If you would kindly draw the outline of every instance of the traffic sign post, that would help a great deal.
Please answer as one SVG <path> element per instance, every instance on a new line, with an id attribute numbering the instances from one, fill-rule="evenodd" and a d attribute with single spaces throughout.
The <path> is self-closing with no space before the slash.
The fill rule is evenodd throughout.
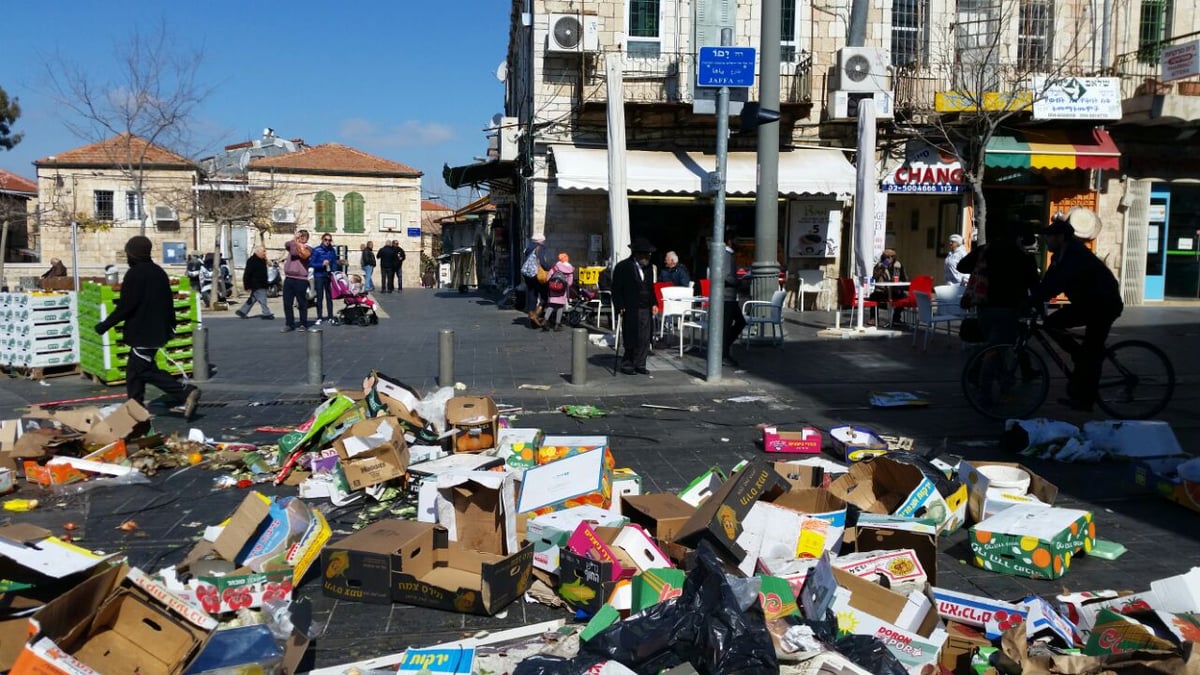
<path id="1" fill-rule="evenodd" d="M 708 87 L 753 87 L 755 78 L 756 52 L 755 48 L 743 47 L 724 46 L 720 47 L 700 47 L 697 74 L 697 86 Z"/>

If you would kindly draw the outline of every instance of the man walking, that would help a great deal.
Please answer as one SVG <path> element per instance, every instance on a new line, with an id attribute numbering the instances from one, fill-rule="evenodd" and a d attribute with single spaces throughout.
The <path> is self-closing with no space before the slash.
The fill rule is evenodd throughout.
<path id="1" fill-rule="evenodd" d="M 156 364 L 157 353 L 174 335 L 175 318 L 174 301 L 168 276 L 152 259 L 152 243 L 146 236 L 134 236 L 128 240 L 124 248 L 129 266 L 124 278 L 114 312 L 94 327 L 95 332 L 102 337 L 109 329 L 124 321 L 124 341 L 130 348 L 126 369 L 126 385 L 128 398 L 144 406 L 145 384 L 152 384 L 180 404 L 172 409 L 182 413 L 186 420 L 192 420 L 202 392 L 197 387 L 183 384 Z"/>
<path id="2" fill-rule="evenodd" d="M 724 259 L 725 266 L 723 316 L 725 322 L 724 329 L 722 351 L 722 363 L 727 366 L 738 367 L 738 363 L 731 354 L 732 346 L 740 336 L 747 323 L 742 311 L 742 304 L 737 300 L 741 284 L 738 278 L 733 246 L 735 238 L 732 233 L 727 233 L 725 238 Z"/>
<path id="3" fill-rule="evenodd" d="M 266 250 L 264 246 L 258 245 L 254 250 L 254 254 L 247 260 L 243 275 L 243 283 L 244 289 L 249 295 L 245 303 L 235 314 L 243 319 L 248 318 L 248 313 L 257 302 L 261 307 L 261 318 L 268 320 L 275 319 L 267 303 L 267 279 Z"/>
<path id="4" fill-rule="evenodd" d="M 403 291 L 403 265 L 406 258 L 406 254 L 405 249 L 401 248 L 398 240 L 394 240 L 392 243 L 396 253 L 396 264 L 395 268 L 396 282 L 396 290 Z"/>
<path id="5" fill-rule="evenodd" d="M 381 288 L 383 293 L 392 293 L 394 289 L 394 271 L 396 266 L 397 258 L 396 250 L 391 243 L 385 241 L 384 245 L 380 248 L 376 255 L 377 260 L 381 271 Z"/>
<path id="6" fill-rule="evenodd" d="M 645 237 L 636 237 L 630 246 L 632 255 L 618 263 L 613 269 L 612 280 L 612 299 L 615 307 L 620 315 L 623 329 L 621 337 L 625 347 L 624 357 L 621 361 L 621 371 L 626 374 L 649 374 L 646 364 L 653 332 L 653 314 L 657 312 L 653 283 L 649 267 L 651 254 L 655 249 Z"/>
<path id="7" fill-rule="evenodd" d="M 362 248 L 360 264 L 363 270 L 364 286 L 364 291 L 370 293 L 374 291 L 373 272 L 376 266 L 376 257 L 373 248 L 373 242 L 369 241 L 364 244 Z"/>
<path id="8" fill-rule="evenodd" d="M 322 234 L 321 244 L 313 249 L 309 262 L 309 267 L 313 273 L 314 290 L 316 297 L 316 309 L 317 317 L 315 325 L 320 326 L 323 321 L 330 321 L 334 318 L 331 281 L 333 273 L 339 270 L 339 263 L 336 249 L 332 246 L 332 234 Z"/>
<path id="9" fill-rule="evenodd" d="M 283 269 L 284 274 L 283 297 L 285 320 L 286 324 L 280 332 L 289 332 L 297 329 L 302 332 L 307 331 L 308 293 L 309 288 L 308 275 L 308 262 L 311 256 L 312 250 L 307 244 L 309 237 L 307 230 L 299 230 L 293 239 L 284 244 L 287 254 Z M 299 316 L 299 324 L 295 322 L 294 304 L 298 304 Z"/>

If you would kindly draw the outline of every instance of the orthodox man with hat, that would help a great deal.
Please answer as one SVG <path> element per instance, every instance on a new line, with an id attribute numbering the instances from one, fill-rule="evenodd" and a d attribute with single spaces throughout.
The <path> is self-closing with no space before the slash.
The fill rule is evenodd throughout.
<path id="1" fill-rule="evenodd" d="M 657 312 L 652 271 L 650 267 L 650 255 L 656 250 L 645 237 L 636 237 L 630 245 L 631 255 L 614 266 L 612 277 L 612 301 L 621 318 L 622 332 L 621 338 L 626 350 L 619 366 L 624 374 L 649 374 L 646 363 L 653 331 L 653 314 Z"/>
<path id="2" fill-rule="evenodd" d="M 192 418 L 200 398 L 200 390 L 195 386 L 183 384 L 156 364 L 158 351 L 174 336 L 175 320 L 173 297 L 168 276 L 152 259 L 152 243 L 146 236 L 134 236 L 127 241 L 125 248 L 129 269 L 125 274 L 113 313 L 94 327 L 95 333 L 102 335 L 118 324 L 124 322 L 123 340 L 130 348 L 126 370 L 126 385 L 128 398 L 144 405 L 145 387 L 149 382 L 172 398 L 178 404 L 171 409 L 180 413 L 188 420 Z"/>

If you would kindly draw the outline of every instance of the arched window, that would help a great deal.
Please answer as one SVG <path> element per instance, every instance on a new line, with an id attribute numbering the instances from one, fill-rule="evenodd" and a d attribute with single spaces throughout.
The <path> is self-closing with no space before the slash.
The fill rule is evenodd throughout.
<path id="1" fill-rule="evenodd" d="M 353 192 L 345 195 L 343 199 L 343 231 L 347 233 L 361 233 L 365 232 L 364 218 L 364 197 L 359 193 Z"/>
<path id="2" fill-rule="evenodd" d="M 336 198 L 331 192 L 325 191 L 321 191 L 316 194 L 314 198 L 314 206 L 315 220 L 314 229 L 318 232 L 336 232 Z"/>

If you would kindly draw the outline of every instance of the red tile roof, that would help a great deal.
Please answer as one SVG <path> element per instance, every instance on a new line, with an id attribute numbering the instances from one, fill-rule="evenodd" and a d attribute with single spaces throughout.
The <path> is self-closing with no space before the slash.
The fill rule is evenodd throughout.
<path id="1" fill-rule="evenodd" d="M 192 168 L 194 164 L 187 159 L 169 150 L 150 143 L 139 137 L 126 134 L 119 134 L 108 139 L 67 151 L 57 155 L 35 160 L 34 165 L 39 167 L 50 166 L 77 167 L 81 166 L 104 167 L 111 167 L 123 164 L 131 154 L 135 159 L 144 154 L 143 167 L 152 167 Z"/>
<path id="2" fill-rule="evenodd" d="M 24 192 L 36 194 L 37 190 L 37 186 L 35 182 L 4 169 L 0 169 L 0 190 L 12 192 Z"/>
<path id="3" fill-rule="evenodd" d="M 453 211 L 452 207 L 430 200 L 422 200 L 421 207 L 421 211 Z"/>
<path id="4" fill-rule="evenodd" d="M 252 170 L 274 170 L 292 173 L 306 173 L 408 177 L 421 177 L 422 172 L 409 166 L 388 160 L 336 143 L 327 143 L 284 155 L 258 159 L 251 162 L 248 168 Z"/>

